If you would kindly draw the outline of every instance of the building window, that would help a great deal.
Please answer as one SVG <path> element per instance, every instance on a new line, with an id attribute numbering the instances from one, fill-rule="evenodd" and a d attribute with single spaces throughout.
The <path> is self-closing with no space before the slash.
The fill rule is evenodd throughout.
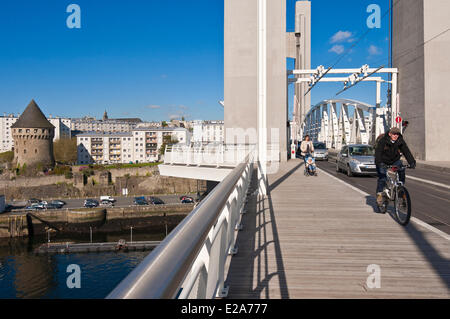
<path id="1" fill-rule="evenodd" d="M 24 149 L 24 154 L 26 154 L 26 149 Z"/>
<path id="2" fill-rule="evenodd" d="M 35 154 L 37 154 L 37 149 L 35 149 Z"/>

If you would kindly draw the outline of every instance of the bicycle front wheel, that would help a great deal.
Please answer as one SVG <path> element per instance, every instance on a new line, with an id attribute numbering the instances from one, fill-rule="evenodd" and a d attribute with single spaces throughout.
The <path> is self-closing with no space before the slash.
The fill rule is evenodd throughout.
<path id="1" fill-rule="evenodd" d="M 409 194 L 406 188 L 402 186 L 401 186 L 396 189 L 396 190 L 394 202 L 395 212 L 395 214 L 397 218 L 398 223 L 404 226 L 406 226 L 409 222 L 411 215 L 411 202 Z"/>

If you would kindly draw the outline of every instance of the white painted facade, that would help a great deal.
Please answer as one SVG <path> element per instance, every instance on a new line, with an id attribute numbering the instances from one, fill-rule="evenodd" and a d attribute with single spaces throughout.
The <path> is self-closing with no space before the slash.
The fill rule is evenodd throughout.
<path id="1" fill-rule="evenodd" d="M 12 114 L 8 115 L 2 116 L 0 118 L 0 153 L 3 152 L 11 151 L 14 145 L 14 144 L 11 132 L 11 126 L 17 121 L 19 117 Z M 55 132 L 54 141 L 58 140 L 61 138 L 71 138 L 71 129 L 70 131 L 71 123 L 71 119 L 65 118 L 48 118 L 50 123 L 55 126 Z"/>
<path id="2" fill-rule="evenodd" d="M 98 120 L 86 118 L 80 119 L 73 119 L 71 123 L 71 127 L 72 131 L 91 132 L 129 132 L 136 127 L 136 123 L 129 122 L 116 120 Z"/>
<path id="3" fill-rule="evenodd" d="M 54 126 L 55 126 L 55 134 L 54 141 L 61 139 L 70 139 L 71 137 L 71 119 L 63 118 L 48 118 L 49 122 Z"/>
<path id="4" fill-rule="evenodd" d="M 159 150 L 163 142 L 164 135 L 171 135 L 173 139 L 177 139 L 181 145 L 188 145 L 191 140 L 191 134 L 187 129 L 181 128 L 141 128 L 126 132 L 104 133 L 89 132 L 81 134 L 77 136 L 77 141 L 78 153 L 77 160 L 78 164 L 91 164 L 95 163 L 100 164 L 129 163 L 145 163 L 154 162 L 159 160 Z"/>
<path id="5" fill-rule="evenodd" d="M 215 143 L 213 142 L 222 143 L 224 140 L 224 121 L 199 121 L 193 121 L 193 142 L 196 143 Z"/>

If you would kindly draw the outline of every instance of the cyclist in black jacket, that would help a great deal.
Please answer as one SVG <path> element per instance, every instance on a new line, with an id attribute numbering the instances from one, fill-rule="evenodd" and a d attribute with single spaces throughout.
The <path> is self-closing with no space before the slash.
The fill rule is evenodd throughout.
<path id="1" fill-rule="evenodd" d="M 408 147 L 401 134 L 399 129 L 394 127 L 379 140 L 376 146 L 375 153 L 375 162 L 378 176 L 377 189 L 377 204 L 381 206 L 383 203 L 383 191 L 386 181 L 387 166 L 399 166 L 399 178 L 401 182 L 405 183 L 405 171 L 401 160 L 400 160 L 402 153 L 413 170 L 416 166 L 416 162 Z"/>

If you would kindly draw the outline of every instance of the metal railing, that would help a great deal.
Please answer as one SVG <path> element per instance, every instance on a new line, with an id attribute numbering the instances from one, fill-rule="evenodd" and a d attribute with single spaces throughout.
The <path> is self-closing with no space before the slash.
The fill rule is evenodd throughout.
<path id="1" fill-rule="evenodd" d="M 169 235 L 166 239 L 129 274 L 106 298 L 113 299 L 146 299 L 197 298 L 204 299 L 227 295 L 227 289 L 224 285 L 225 267 L 227 256 L 237 252 L 235 245 L 235 231 L 239 229 L 240 217 L 244 209 L 246 197 L 253 171 L 253 153 L 248 153 L 243 162 L 236 167 Z"/>
<path id="2" fill-rule="evenodd" d="M 243 161 L 249 153 L 256 152 L 256 144 L 234 144 L 212 143 L 202 144 L 197 145 L 193 144 L 189 145 L 167 145 L 164 156 L 164 164 L 176 164 L 196 166 L 234 167 Z M 278 145 L 268 145 L 267 154 L 269 161 L 279 161 L 279 149 Z"/>

